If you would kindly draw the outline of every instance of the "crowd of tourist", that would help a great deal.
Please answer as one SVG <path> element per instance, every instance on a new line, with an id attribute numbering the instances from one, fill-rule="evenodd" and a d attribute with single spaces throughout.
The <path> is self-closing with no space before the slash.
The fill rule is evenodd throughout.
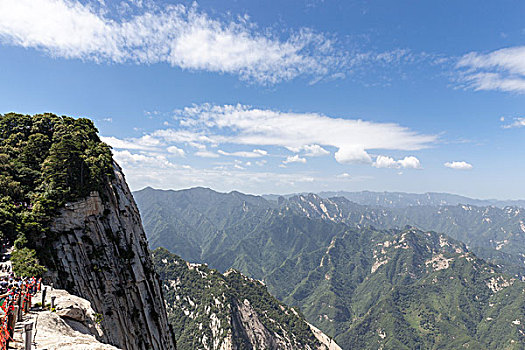
<path id="1" fill-rule="evenodd" d="M 0 277 L 0 350 L 7 349 L 9 341 L 12 340 L 17 315 L 15 311 L 20 309 L 19 313 L 28 312 L 31 306 L 31 299 L 41 287 L 41 279 L 36 279 L 35 277 L 27 278 L 15 277 L 14 273 L 10 273 Z M 1 267 L 5 270 L 7 268 Z"/>

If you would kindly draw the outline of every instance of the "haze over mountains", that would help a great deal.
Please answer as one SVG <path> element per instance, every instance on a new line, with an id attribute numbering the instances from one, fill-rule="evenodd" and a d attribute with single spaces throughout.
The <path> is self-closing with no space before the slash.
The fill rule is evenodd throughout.
<path id="1" fill-rule="evenodd" d="M 0 117 L 0 307 L 0 350 L 21 347 L 22 332 L 33 322 L 33 336 L 24 341 L 41 350 L 458 350 L 525 350 L 525 185 L 525 69 L 525 1 L 262 0 L 0 0 Z M 41 279 L 44 292 L 28 304 L 27 292 Z"/>
<path id="2" fill-rule="evenodd" d="M 359 192 L 337 191 L 326 191 L 317 193 L 321 198 L 344 197 L 349 200 L 358 204 L 370 206 L 392 207 L 397 208 L 402 207 L 427 205 L 428 206 L 434 206 L 468 204 L 476 206 L 495 206 L 501 208 L 508 206 L 514 206 L 525 207 L 525 200 L 508 200 L 486 199 L 476 199 L 454 194 L 430 192 L 424 193 L 386 192 L 360 191 Z M 269 194 L 261 196 L 269 200 L 277 200 L 281 195 Z M 301 194 L 289 194 L 281 196 L 288 198 Z M 309 193 L 300 193 L 304 195 Z"/>
<path id="3" fill-rule="evenodd" d="M 161 246 L 189 261 L 203 263 L 222 271 L 234 268 L 251 277 L 263 281 L 271 293 L 288 305 L 300 307 L 307 320 L 335 339 L 343 349 L 391 349 L 438 348 L 455 349 L 463 346 L 485 349 L 519 349 L 524 341 L 524 303 L 525 283 L 520 281 L 524 271 L 524 211 L 518 207 L 479 207 L 469 204 L 445 205 L 402 205 L 404 197 L 397 194 L 398 202 L 375 195 L 375 202 L 390 201 L 392 207 L 367 206 L 354 203 L 343 197 L 325 198 L 314 194 L 283 197 L 272 200 L 237 192 L 219 193 L 204 187 L 178 191 L 164 191 L 147 188 L 133 193 L 142 214 L 145 229 L 152 249 Z M 447 202 L 454 200 L 442 196 L 438 199 L 429 196 L 431 201 Z"/>
<path id="4" fill-rule="evenodd" d="M 376 205 L 361 205 L 342 197 L 325 198 L 314 194 L 279 197 L 266 197 L 246 195 L 239 192 L 219 193 L 209 189 L 199 188 L 177 191 L 164 191 L 147 188 L 134 193 L 142 213 L 150 244 L 154 248 L 162 246 L 177 252 L 176 246 L 184 247 L 183 257 L 193 261 L 199 261 L 207 256 L 209 242 L 216 239 L 216 230 L 242 231 L 245 220 L 261 222 L 275 214 L 281 215 L 285 213 L 321 219 L 356 227 L 371 226 L 383 229 L 396 228 L 401 229 L 408 225 L 425 230 L 431 230 L 444 233 L 467 244 L 470 250 L 486 260 L 503 265 L 506 270 L 512 274 L 525 275 L 525 209 L 518 207 L 475 206 L 470 203 L 480 201 L 463 197 L 467 201 L 459 204 L 455 195 L 441 194 L 437 197 L 430 194 L 422 195 L 363 192 L 347 194 L 364 202 L 390 202 L 389 208 Z M 430 205 L 435 202 L 452 204 Z"/>

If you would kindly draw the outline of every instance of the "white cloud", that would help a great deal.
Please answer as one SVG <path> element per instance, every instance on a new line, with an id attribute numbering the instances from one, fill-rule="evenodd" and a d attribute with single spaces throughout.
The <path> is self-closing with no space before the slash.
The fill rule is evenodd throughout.
<path id="1" fill-rule="evenodd" d="M 375 162 L 374 162 L 373 166 L 379 168 L 398 168 L 400 167 L 399 163 L 392 158 L 387 156 L 383 156 L 381 155 L 377 157 Z"/>
<path id="2" fill-rule="evenodd" d="M 339 149 L 335 154 L 335 158 L 338 162 L 343 164 L 346 163 L 359 163 L 368 164 L 372 162 L 372 160 L 370 156 L 361 145 L 342 145 Z"/>
<path id="3" fill-rule="evenodd" d="M 421 165 L 419 159 L 413 156 L 408 156 L 402 159 L 396 161 L 391 157 L 379 155 L 376 160 L 373 164 L 374 167 L 381 168 L 402 168 L 417 169 L 421 169 Z"/>
<path id="4" fill-rule="evenodd" d="M 468 87 L 477 90 L 497 90 L 509 92 L 525 93 L 525 46 L 517 46 L 498 50 L 485 54 L 474 52 L 465 55 L 457 62 L 457 68 L 462 70 L 460 80 Z"/>
<path id="5" fill-rule="evenodd" d="M 336 176 L 338 177 L 336 178 L 347 179 L 351 178 L 351 175 L 347 173 L 343 173 Z"/>
<path id="6" fill-rule="evenodd" d="M 140 143 L 138 139 L 125 140 L 114 137 L 108 137 L 100 136 L 101 140 L 106 143 L 112 147 L 116 149 L 123 149 L 146 150 L 151 150 L 151 146 L 146 144 Z"/>
<path id="7" fill-rule="evenodd" d="M 140 154 L 132 153 L 127 150 L 122 151 L 114 151 L 113 154 L 115 159 L 118 163 L 124 167 L 133 167 L 138 166 L 142 168 L 151 168 L 164 169 L 176 167 L 176 165 L 172 163 L 164 156 L 160 155 L 144 154 Z"/>
<path id="8" fill-rule="evenodd" d="M 525 117 L 517 117 L 515 118 L 514 118 L 512 123 L 504 125 L 503 124 L 503 128 L 507 129 L 510 128 L 518 128 L 525 127 Z M 503 122 L 505 120 L 503 116 L 500 120 Z"/>
<path id="9" fill-rule="evenodd" d="M 328 155 L 331 153 L 319 145 L 315 144 L 312 145 L 306 145 L 299 147 L 289 147 L 288 149 L 295 153 L 304 152 L 302 156 L 311 157 L 316 157 L 321 156 Z"/>
<path id="10" fill-rule="evenodd" d="M 186 108 L 177 112 L 176 117 L 186 129 L 177 131 L 169 129 L 156 131 L 153 135 L 168 139 L 183 140 L 179 135 L 185 135 L 194 140 L 200 138 L 202 142 L 214 144 L 225 143 L 262 146 L 278 146 L 285 147 L 291 150 L 304 150 L 308 153 L 324 153 L 321 146 L 332 146 L 338 148 L 334 155 L 336 160 L 341 163 L 373 163 L 367 150 L 377 149 L 394 150 L 419 150 L 427 147 L 436 140 L 437 136 L 420 134 L 400 125 L 392 123 L 378 123 L 360 120 L 329 117 L 324 115 L 312 113 L 294 113 L 252 108 L 244 105 L 231 105 L 219 106 L 204 104 Z"/>
<path id="11" fill-rule="evenodd" d="M 469 170 L 473 168 L 474 167 L 470 164 L 464 161 L 451 161 L 453 162 L 448 162 L 444 163 L 444 166 L 452 169 L 459 170 Z"/>
<path id="12" fill-rule="evenodd" d="M 242 79 L 264 83 L 275 83 L 302 75 L 314 77 L 337 74 L 342 67 L 353 64 L 358 59 L 336 49 L 334 40 L 306 29 L 302 29 L 283 40 L 263 31 L 257 32 L 257 28 L 246 17 L 235 21 L 211 18 L 206 14 L 198 10 L 197 6 L 171 5 L 164 8 L 143 9 L 137 6 L 138 16 L 117 20 L 109 16 L 110 8 L 102 4 L 99 11 L 88 4 L 73 0 L 1 0 L 0 5 L 0 39 L 3 43 L 41 50 L 54 57 L 118 63 L 129 62 L 140 64 L 166 63 L 183 69 L 235 74 Z"/>
<path id="13" fill-rule="evenodd" d="M 184 157 L 185 155 L 185 154 L 184 150 L 175 146 L 171 146 L 166 149 L 168 152 L 177 156 Z"/>
<path id="14" fill-rule="evenodd" d="M 195 152 L 194 155 L 199 157 L 208 158 L 218 158 L 219 156 L 218 154 L 210 151 L 205 150 L 202 150 Z"/>
<path id="15" fill-rule="evenodd" d="M 408 156 L 400 160 L 398 160 L 398 162 L 402 168 L 415 169 L 421 169 L 421 165 L 419 159 L 413 156 Z"/>
<path id="16" fill-rule="evenodd" d="M 180 130 L 166 129 L 164 130 L 157 130 L 151 134 L 152 137 L 161 138 L 167 142 L 183 142 L 187 143 L 191 146 L 197 148 L 207 148 L 201 143 L 208 143 L 215 144 L 216 141 L 205 135 L 201 133 L 187 130 Z"/>
<path id="17" fill-rule="evenodd" d="M 217 166 L 212 169 L 189 167 L 185 165 L 179 166 L 175 164 L 168 166 L 161 161 L 151 157 L 144 157 L 127 152 L 125 155 L 120 154 L 115 158 L 122 166 L 126 175 L 131 188 L 135 190 L 148 186 L 167 189 L 177 189 L 198 186 L 210 187 L 220 191 L 228 191 L 235 189 L 249 193 L 259 193 L 270 190 L 281 192 L 285 192 L 291 189 L 305 191 L 312 188 L 312 183 L 319 183 L 326 180 L 306 173 L 296 173 L 286 174 L 264 171 L 258 172 L 236 167 Z"/>
<path id="18" fill-rule="evenodd" d="M 304 158 L 299 157 L 299 155 L 296 155 L 292 156 L 288 156 L 283 162 L 283 164 L 296 163 L 306 163 L 306 159 Z"/>
<path id="19" fill-rule="evenodd" d="M 244 151 L 230 152 L 226 152 L 222 150 L 218 150 L 218 153 L 222 155 L 229 156 L 241 157 L 250 158 L 258 158 L 267 155 L 267 151 L 258 149 L 254 149 L 253 151 L 249 152 Z"/>

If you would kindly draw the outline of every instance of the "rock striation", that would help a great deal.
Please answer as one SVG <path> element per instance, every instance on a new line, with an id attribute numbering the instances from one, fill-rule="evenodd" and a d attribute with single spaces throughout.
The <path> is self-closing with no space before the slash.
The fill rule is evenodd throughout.
<path id="1" fill-rule="evenodd" d="M 167 350 L 176 348 L 173 332 L 168 322 L 160 283 L 152 263 L 139 212 L 119 166 L 114 163 L 114 177 L 107 181 L 106 187 L 101 193 L 93 192 L 86 198 L 80 201 L 66 204 L 52 223 L 51 230 L 54 237 L 47 237 L 53 241 L 54 264 L 46 278 L 46 282 L 53 283 L 55 287 L 62 288 L 89 301 L 94 311 L 100 315 L 100 325 L 104 332 L 97 335 L 97 339 L 123 349 L 131 350 L 140 349 Z"/>

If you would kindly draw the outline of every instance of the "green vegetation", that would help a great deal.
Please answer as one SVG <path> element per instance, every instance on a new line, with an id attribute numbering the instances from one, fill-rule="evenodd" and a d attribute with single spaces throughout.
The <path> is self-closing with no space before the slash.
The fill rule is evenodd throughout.
<path id="1" fill-rule="evenodd" d="M 315 198 L 308 196 L 295 200 L 280 200 L 278 204 L 261 201 L 261 197 L 245 196 L 238 193 L 218 194 L 206 189 L 179 191 L 156 191 L 147 189 L 134 194 L 143 214 L 146 231 L 160 245 L 163 241 L 178 253 L 187 254 L 185 247 L 192 247 L 193 262 L 205 262 L 223 272 L 233 267 L 244 274 L 264 281 L 269 292 L 288 305 L 299 307 L 307 320 L 334 338 L 343 349 L 522 349 L 525 342 L 525 283 L 504 273 L 498 266 L 486 262 L 467 250 L 464 244 L 445 235 L 411 228 L 393 229 L 376 229 L 371 226 L 384 227 L 401 226 L 407 222 L 399 212 L 336 202 L 314 202 Z M 477 208 L 467 209 L 459 206 L 429 209 L 421 208 L 419 222 L 428 224 L 458 226 L 453 232 L 461 238 L 463 228 L 479 239 L 478 244 L 490 243 L 484 227 L 500 239 L 505 232 L 498 233 L 497 226 L 519 219 L 517 228 L 508 227 L 509 241 L 523 242 L 519 224 L 521 211 L 514 209 L 497 210 Z M 411 211 L 417 212 L 417 208 L 401 209 Z M 507 250 L 517 248 L 508 244 Z"/>
<path id="2" fill-rule="evenodd" d="M 223 275 L 203 265 L 190 264 L 163 248 L 157 248 L 153 254 L 154 264 L 163 282 L 169 320 L 175 331 L 178 349 L 205 349 L 204 343 L 220 345 L 229 336 L 238 349 L 251 348 L 245 332 L 240 324 L 240 308 L 248 304 L 256 315 L 252 315 L 260 320 L 266 330 L 280 339 L 287 339 L 294 349 L 317 349 L 318 343 L 302 315 L 283 304 L 269 294 L 264 285 L 257 281 L 248 278 L 232 269 Z"/>
<path id="3" fill-rule="evenodd" d="M 90 120 L 81 118 L 60 117 L 50 114 L 30 116 L 11 113 L 0 116 L 0 237 L 17 242 L 13 257 L 13 266 L 15 273 L 22 275 L 33 274 L 41 274 L 44 270 L 39 261 L 46 265 L 52 263 L 49 248 L 52 238 L 48 227 L 52 219 L 65 202 L 77 200 L 86 196 L 92 191 L 101 190 L 105 179 L 112 174 L 112 158 L 110 148 L 99 139 L 96 128 Z"/>
<path id="4" fill-rule="evenodd" d="M 102 322 L 104 318 L 105 317 L 101 314 L 99 313 L 95 313 L 93 314 L 95 323 L 99 324 L 99 326 Z"/>
<path id="5" fill-rule="evenodd" d="M 13 270 L 18 276 L 25 277 L 39 276 L 46 271 L 46 268 L 40 265 L 38 260 L 36 256 L 36 251 L 26 247 L 19 249 L 15 249 L 12 254 L 11 259 Z"/>
<path id="6" fill-rule="evenodd" d="M 441 232 L 468 245 L 472 251 L 487 261 L 503 266 L 508 273 L 520 276 L 525 276 L 525 209 L 517 207 L 508 207 L 500 208 L 492 206 L 482 207 L 461 204 L 455 205 L 411 205 L 386 207 L 366 206 L 356 204 L 343 197 L 323 198 L 313 194 L 302 196 L 294 196 L 288 199 L 283 206 L 297 214 L 306 213 L 313 218 L 328 218 L 320 205 L 327 209 L 328 215 L 336 221 L 344 223 L 350 226 L 360 225 L 386 229 L 393 228 L 403 228 L 408 225 L 431 231 Z M 388 201 L 396 203 L 399 199 L 388 197 Z M 423 198 L 417 197 L 419 201 L 425 202 Z M 382 194 L 377 194 L 377 199 L 381 198 Z"/>

